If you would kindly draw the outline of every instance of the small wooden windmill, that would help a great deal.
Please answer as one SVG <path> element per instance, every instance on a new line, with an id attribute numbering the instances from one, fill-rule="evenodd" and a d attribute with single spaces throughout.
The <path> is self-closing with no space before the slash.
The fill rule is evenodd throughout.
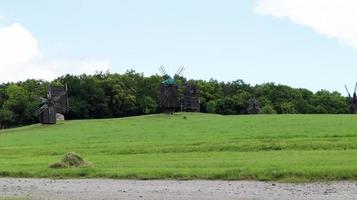
<path id="1" fill-rule="evenodd" d="M 47 90 L 46 98 L 40 97 L 41 102 L 40 107 L 34 113 L 35 116 L 39 116 L 40 122 L 40 123 L 45 124 L 56 124 L 57 122 L 57 114 L 65 114 L 69 109 L 69 108 L 67 86 L 67 84 L 65 88 L 59 87 L 48 87 Z"/>
<path id="2" fill-rule="evenodd" d="M 164 80 L 161 84 L 160 89 L 160 105 L 164 113 L 169 114 L 173 114 L 175 111 L 177 107 L 177 95 L 178 85 L 175 79 L 175 78 L 179 76 L 183 73 L 184 69 L 183 67 L 180 67 L 172 78 L 167 72 L 163 66 L 160 66 L 159 70 L 163 76 Z"/>
<path id="3" fill-rule="evenodd" d="M 247 110 L 248 114 L 258 114 L 261 109 L 261 105 L 259 101 L 254 97 L 250 99 L 249 100 L 248 104 L 249 102 L 248 108 Z"/>
<path id="4" fill-rule="evenodd" d="M 200 92 L 196 85 L 194 84 L 187 84 L 184 89 L 184 106 L 184 111 L 189 112 L 200 112 Z"/>
<path id="5" fill-rule="evenodd" d="M 354 114 L 357 114 L 357 93 L 356 95 L 357 91 L 357 83 L 356 83 L 353 95 L 352 97 L 347 87 L 347 85 L 345 85 L 346 90 L 348 95 L 349 100 L 351 104 L 351 109 Z"/>

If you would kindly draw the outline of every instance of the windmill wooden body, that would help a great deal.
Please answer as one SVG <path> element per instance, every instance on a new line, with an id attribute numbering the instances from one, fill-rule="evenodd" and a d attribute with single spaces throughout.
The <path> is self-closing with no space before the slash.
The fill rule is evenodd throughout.
<path id="1" fill-rule="evenodd" d="M 351 111 L 355 114 L 357 114 L 357 83 L 356 83 L 353 95 L 353 97 L 350 93 L 346 85 L 345 86 L 348 96 L 349 101 L 351 105 Z"/>
<path id="2" fill-rule="evenodd" d="M 173 114 L 175 111 L 177 107 L 177 102 L 178 100 L 177 95 L 178 85 L 175 79 L 175 78 L 179 76 L 183 73 L 184 69 L 183 67 L 180 67 L 176 73 L 173 77 L 169 76 L 164 67 L 162 65 L 159 69 L 163 76 L 164 80 L 161 84 L 160 89 L 160 106 L 163 112 L 167 114 Z"/>
<path id="3" fill-rule="evenodd" d="M 48 87 L 47 91 L 46 98 L 41 97 L 41 106 L 34 113 L 34 115 L 39 117 L 40 123 L 45 124 L 57 124 L 57 120 L 56 113 L 65 114 L 69 109 L 67 86 L 65 88 L 59 87 Z"/>

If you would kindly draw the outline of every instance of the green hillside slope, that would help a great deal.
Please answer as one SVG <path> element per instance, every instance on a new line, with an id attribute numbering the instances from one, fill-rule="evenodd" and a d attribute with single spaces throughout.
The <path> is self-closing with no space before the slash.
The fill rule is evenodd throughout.
<path id="1" fill-rule="evenodd" d="M 0 176 L 29 177 L 97 177 L 120 178 L 158 179 L 174 178 L 179 179 L 247 179 L 301 181 L 357 179 L 357 116 L 347 115 L 268 115 L 246 116 L 223 116 L 217 115 L 180 113 L 173 116 L 157 115 L 105 120 L 83 120 L 62 122 L 54 126 L 36 125 L 0 132 Z M 66 152 L 77 152 L 93 164 L 90 168 L 50 169 L 48 165 L 59 160 Z"/>

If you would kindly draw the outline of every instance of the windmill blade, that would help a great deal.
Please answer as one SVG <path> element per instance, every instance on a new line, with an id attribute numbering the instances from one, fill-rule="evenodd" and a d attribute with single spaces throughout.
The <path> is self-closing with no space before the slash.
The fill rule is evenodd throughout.
<path id="1" fill-rule="evenodd" d="M 166 70 L 162 64 L 159 68 L 160 73 L 164 76 L 167 76 L 168 75 Z"/>
<path id="2" fill-rule="evenodd" d="M 66 82 L 65 86 L 66 96 L 66 105 L 69 109 L 69 104 L 68 91 L 68 86 Z"/>
<path id="3" fill-rule="evenodd" d="M 168 74 L 164 66 L 162 65 L 161 67 L 165 75 L 169 75 Z"/>
<path id="4" fill-rule="evenodd" d="M 33 113 L 34 116 L 38 116 L 42 113 L 47 109 L 48 109 L 48 105 L 46 104 L 43 105 Z"/>
<path id="5" fill-rule="evenodd" d="M 59 104 L 54 104 L 53 106 L 56 108 L 66 110 L 70 109 L 69 108 L 68 106 Z"/>
<path id="6" fill-rule="evenodd" d="M 50 86 L 49 85 L 47 93 L 47 97 L 48 99 L 52 99 L 52 90 Z"/>
<path id="7" fill-rule="evenodd" d="M 185 69 L 184 67 L 180 66 L 175 75 L 176 77 L 181 76 Z"/>
<path id="8" fill-rule="evenodd" d="M 56 102 L 62 98 L 62 96 L 56 96 L 52 98 L 53 102 Z"/>
<path id="9" fill-rule="evenodd" d="M 159 71 L 162 76 L 165 76 L 165 74 L 162 69 L 163 68 L 159 67 Z"/>
<path id="10" fill-rule="evenodd" d="M 347 85 L 345 85 L 345 88 L 347 93 L 349 97 L 350 99 L 351 97 L 351 95 L 347 87 Z"/>
<path id="11" fill-rule="evenodd" d="M 64 93 L 59 96 L 52 97 L 54 98 L 52 99 L 55 103 L 56 102 L 60 100 L 65 97 L 65 93 Z"/>
<path id="12" fill-rule="evenodd" d="M 39 98 L 41 101 L 41 103 L 46 103 L 47 101 L 47 99 L 42 97 L 39 97 Z"/>
<path id="13" fill-rule="evenodd" d="M 56 102 L 61 101 L 63 105 L 68 103 L 67 102 L 67 97 L 68 89 L 66 85 L 64 88 L 55 87 L 57 88 L 51 88 L 51 92 L 50 97 L 51 95 L 51 101 L 52 103 Z"/>
<path id="14" fill-rule="evenodd" d="M 69 110 L 69 107 L 65 106 L 58 105 L 54 105 L 54 107 L 56 110 L 57 112 L 57 110 L 65 112 Z"/>
<path id="15" fill-rule="evenodd" d="M 56 97 L 61 97 L 66 95 L 66 91 L 65 90 L 63 91 L 59 92 L 61 93 L 55 94 Z"/>
<path id="16" fill-rule="evenodd" d="M 355 95 L 357 91 L 357 83 L 356 81 L 354 93 Z"/>

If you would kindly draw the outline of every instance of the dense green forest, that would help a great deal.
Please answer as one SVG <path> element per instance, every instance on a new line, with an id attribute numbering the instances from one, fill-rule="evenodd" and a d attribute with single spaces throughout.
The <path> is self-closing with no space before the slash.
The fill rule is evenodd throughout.
<path id="1" fill-rule="evenodd" d="M 0 84 L 0 123 L 9 127 L 37 123 L 37 118 L 33 116 L 33 112 L 38 108 L 40 102 L 39 97 L 45 95 L 48 84 L 57 85 L 61 85 L 68 84 L 68 90 L 70 106 L 70 110 L 66 115 L 66 119 L 78 119 L 107 118 L 131 116 L 156 113 L 160 113 L 159 98 L 159 91 L 160 83 L 163 81 L 161 76 L 155 75 L 148 77 L 144 77 L 143 74 L 132 71 L 128 71 L 124 74 L 110 73 L 105 73 L 101 72 L 94 75 L 66 75 L 58 78 L 50 83 L 42 80 L 28 80 L 21 82 Z M 284 85 L 279 85 L 272 83 L 267 83 L 254 86 L 246 83 L 242 80 L 238 80 L 231 82 L 219 82 L 212 79 L 208 81 L 202 80 L 188 80 L 183 77 L 177 77 L 179 84 L 196 84 L 201 92 L 200 98 L 201 102 L 201 112 L 236 115 L 234 114 L 247 114 L 247 109 L 249 105 L 249 100 L 254 97 L 259 100 L 261 107 L 260 114 L 320 114 L 324 113 L 337 114 L 343 114 L 350 113 L 350 106 L 348 100 L 338 92 L 331 92 L 324 90 L 314 93 L 306 89 L 294 88 Z M 182 94 L 182 89 L 179 89 L 179 94 Z"/>

